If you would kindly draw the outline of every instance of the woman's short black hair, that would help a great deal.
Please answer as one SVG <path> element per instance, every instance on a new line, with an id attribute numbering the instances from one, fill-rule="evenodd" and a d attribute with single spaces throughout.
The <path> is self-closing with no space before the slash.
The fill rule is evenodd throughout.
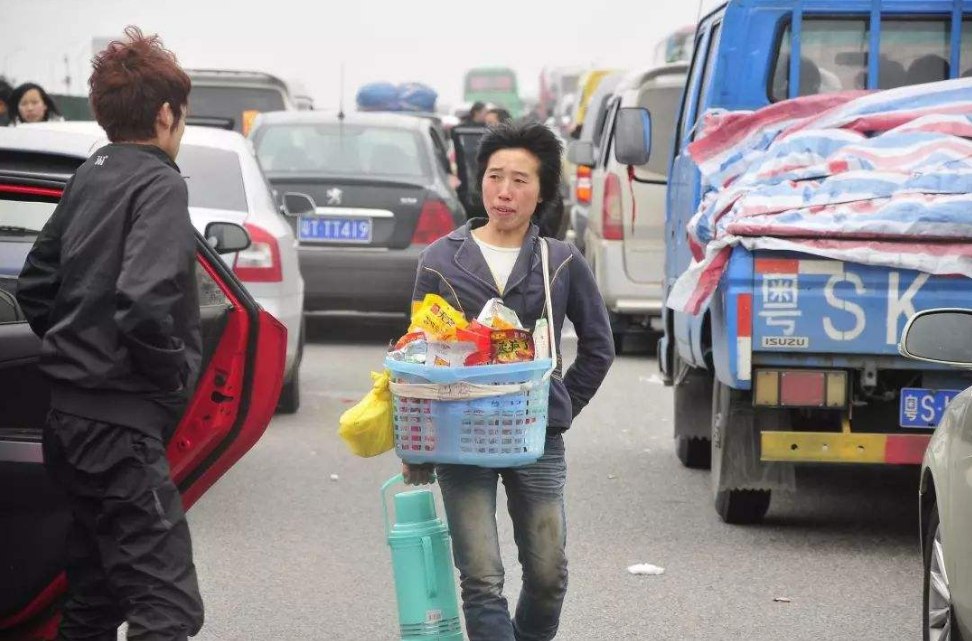
<path id="1" fill-rule="evenodd" d="M 22 84 L 15 89 L 11 95 L 8 105 L 11 122 L 18 123 L 24 122 L 19 113 L 19 104 L 25 94 L 31 90 L 37 90 L 41 97 L 47 108 L 44 119 L 46 121 L 51 119 L 52 117 L 61 115 L 55 103 L 48 93 L 38 84 L 28 82 Z"/>
<path id="2" fill-rule="evenodd" d="M 478 170 L 477 175 L 477 191 L 481 192 L 481 187 L 488 163 L 493 154 L 503 149 L 522 149 L 530 153 L 539 160 L 540 195 L 543 207 L 538 207 L 535 218 L 544 207 L 553 203 L 557 197 L 561 175 L 561 158 L 563 150 L 562 143 L 555 133 L 544 125 L 536 123 L 523 124 L 501 123 L 489 128 L 480 142 L 477 155 Z"/>

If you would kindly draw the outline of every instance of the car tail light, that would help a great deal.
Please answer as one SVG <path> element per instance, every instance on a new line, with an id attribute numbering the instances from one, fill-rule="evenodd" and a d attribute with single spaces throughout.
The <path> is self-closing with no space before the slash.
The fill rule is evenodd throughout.
<path id="1" fill-rule="evenodd" d="M 455 226 L 451 212 L 442 200 L 429 198 L 425 201 L 418 220 L 412 240 L 412 244 L 429 244 L 451 232 Z"/>
<path id="2" fill-rule="evenodd" d="M 592 193 L 591 168 L 587 166 L 578 166 L 576 176 L 576 187 L 575 191 L 576 199 L 579 203 L 588 204 L 591 202 Z"/>
<path id="3" fill-rule="evenodd" d="M 602 207 L 602 235 L 605 240 L 623 240 L 624 235 L 622 215 L 622 204 L 621 185 L 617 176 L 611 172 L 605 179 Z"/>
<path id="4" fill-rule="evenodd" d="M 243 282 L 281 282 L 283 278 L 279 247 L 277 241 L 268 231 L 254 224 L 246 223 L 245 227 L 251 237 L 251 244 L 249 248 L 237 253 L 234 265 L 234 272 Z"/>
<path id="5" fill-rule="evenodd" d="M 768 370 L 758 370 L 756 373 L 754 405 L 768 407 L 814 407 L 840 409 L 847 405 L 847 375 L 846 371 Z"/>

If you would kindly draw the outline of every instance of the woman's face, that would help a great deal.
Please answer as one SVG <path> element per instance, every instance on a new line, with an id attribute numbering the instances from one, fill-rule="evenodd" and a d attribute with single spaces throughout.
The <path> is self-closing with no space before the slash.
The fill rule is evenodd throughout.
<path id="1" fill-rule="evenodd" d="M 42 98 L 40 92 L 36 89 L 31 89 L 23 95 L 18 105 L 18 108 L 21 119 L 27 123 L 39 122 L 44 120 L 47 112 L 47 107 Z"/>
<path id="2" fill-rule="evenodd" d="M 488 161 L 482 184 L 483 203 L 488 214 L 490 223 L 499 231 L 511 231 L 528 226 L 531 218 L 540 202 L 540 179 L 539 174 L 540 160 L 530 152 L 524 149 L 501 149 L 491 155 Z"/>

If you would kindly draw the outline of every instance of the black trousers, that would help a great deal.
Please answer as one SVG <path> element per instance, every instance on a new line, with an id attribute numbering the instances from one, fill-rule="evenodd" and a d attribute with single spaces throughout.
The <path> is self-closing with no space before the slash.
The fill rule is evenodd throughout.
<path id="1" fill-rule="evenodd" d="M 120 623 L 128 621 L 128 639 L 140 641 L 184 640 L 198 632 L 203 622 L 203 607 L 192 557 L 191 540 L 180 496 L 172 481 L 162 439 L 143 434 L 134 429 L 91 420 L 51 410 L 44 432 L 43 445 L 46 469 L 67 493 L 73 519 L 67 542 L 68 597 L 63 608 L 58 640 L 64 641 L 115 641 Z"/>

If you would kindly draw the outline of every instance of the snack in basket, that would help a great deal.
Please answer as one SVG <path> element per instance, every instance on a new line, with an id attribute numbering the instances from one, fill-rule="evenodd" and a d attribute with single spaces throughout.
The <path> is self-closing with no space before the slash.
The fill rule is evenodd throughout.
<path id="1" fill-rule="evenodd" d="M 457 331 L 457 341 L 473 343 L 476 347 L 476 351 L 467 357 L 464 365 L 471 366 L 489 364 L 492 360 L 492 346 L 491 335 L 493 330 L 480 324 L 478 321 L 474 321 L 465 328 Z"/>
<path id="2" fill-rule="evenodd" d="M 502 299 L 495 298 L 488 301 L 477 319 L 479 323 L 494 330 L 506 330 L 517 329 L 522 330 L 523 328 L 515 312 L 504 305 Z"/>
<path id="3" fill-rule="evenodd" d="M 491 335 L 493 359 L 493 364 L 508 364 L 534 360 L 535 351 L 533 338 L 529 331 L 518 329 L 494 330 Z"/>
<path id="4" fill-rule="evenodd" d="M 427 336 L 425 332 L 421 330 L 417 331 L 411 332 L 401 337 L 394 346 L 393 350 L 400 350 L 408 344 L 417 340 L 427 340 Z"/>
<path id="5" fill-rule="evenodd" d="M 418 338 L 407 343 L 400 348 L 391 350 L 388 357 L 393 360 L 416 364 L 425 364 L 427 360 L 427 356 L 429 348 L 429 342 L 424 338 Z"/>
<path id="6" fill-rule="evenodd" d="M 464 365 L 467 358 L 477 350 L 476 344 L 469 342 L 444 342 L 434 341 L 428 343 L 428 350 L 426 358 L 426 365 L 434 366 L 455 367 L 460 367 Z"/>
<path id="7" fill-rule="evenodd" d="M 542 318 L 537 321 L 533 334 L 533 338 L 535 351 L 535 360 L 542 360 L 551 358 L 549 330 L 549 325 L 546 318 Z"/>
<path id="8" fill-rule="evenodd" d="M 434 294 L 428 294 L 413 315 L 409 333 L 424 330 L 431 340 L 446 341 L 455 340 L 456 330 L 465 328 L 468 324 L 464 316 L 441 297 Z"/>

